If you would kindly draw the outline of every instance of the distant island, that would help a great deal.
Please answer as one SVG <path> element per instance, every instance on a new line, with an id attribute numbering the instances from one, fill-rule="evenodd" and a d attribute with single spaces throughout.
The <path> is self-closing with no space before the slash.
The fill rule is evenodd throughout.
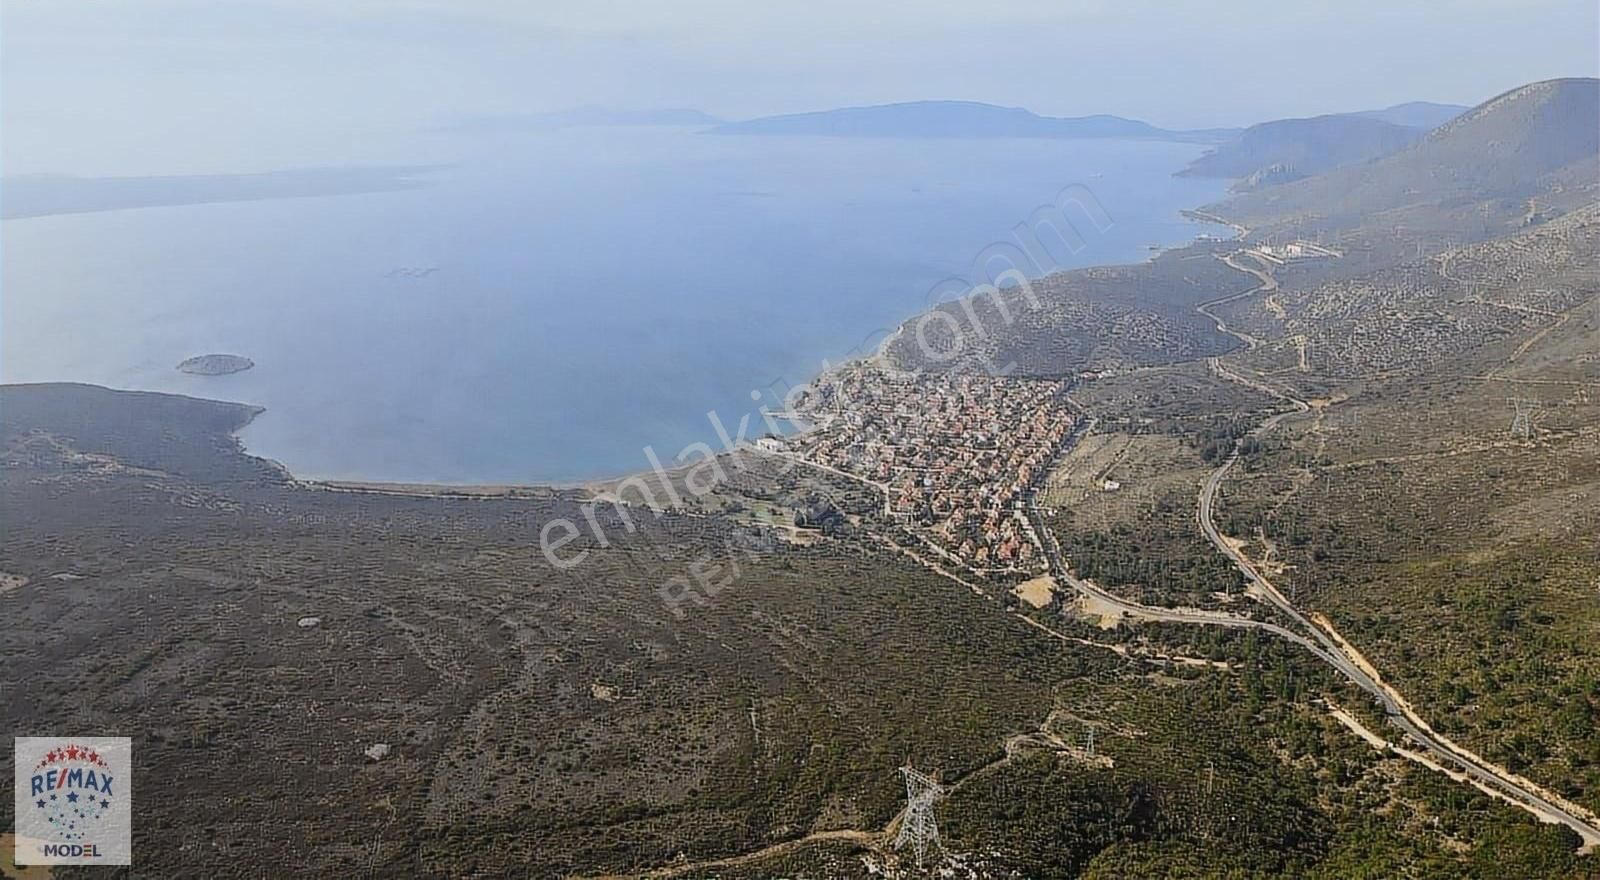
<path id="1" fill-rule="evenodd" d="M 1023 108 L 999 106 L 977 102 L 944 100 L 909 102 L 763 117 L 709 128 L 710 133 L 728 135 L 809 135 L 866 137 L 941 138 L 1129 138 L 1203 143 L 1218 143 L 1238 133 L 1236 129 L 1214 129 L 1182 131 L 1163 129 L 1142 121 L 1105 114 L 1075 117 L 1044 117 Z"/>
<path id="2" fill-rule="evenodd" d="M 179 371 L 189 374 L 211 376 L 232 374 L 248 370 L 254 366 L 253 361 L 246 357 L 230 354 L 207 354 L 189 358 L 181 362 L 177 367 Z"/>

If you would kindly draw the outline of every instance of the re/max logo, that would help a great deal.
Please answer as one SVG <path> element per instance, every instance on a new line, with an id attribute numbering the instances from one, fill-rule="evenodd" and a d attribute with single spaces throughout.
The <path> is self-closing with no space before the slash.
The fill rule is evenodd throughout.
<path id="1" fill-rule="evenodd" d="M 91 789 L 105 795 L 112 795 L 113 777 L 108 774 L 98 776 L 92 769 L 86 771 L 81 768 L 73 768 L 65 771 L 52 769 L 43 774 L 33 776 L 31 780 L 32 794 L 37 795 L 42 792 L 67 787 Z"/>

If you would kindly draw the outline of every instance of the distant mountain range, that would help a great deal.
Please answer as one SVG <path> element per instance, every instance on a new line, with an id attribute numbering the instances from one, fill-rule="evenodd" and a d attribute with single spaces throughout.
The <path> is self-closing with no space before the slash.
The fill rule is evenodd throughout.
<path id="1" fill-rule="evenodd" d="M 1503 233 L 1507 224 L 1532 222 L 1545 212 L 1559 213 L 1596 200 L 1600 190 L 1600 81 L 1590 77 L 1540 81 L 1502 94 L 1417 137 L 1407 145 L 1379 157 L 1337 167 L 1311 177 L 1261 189 L 1207 209 L 1249 226 L 1285 224 L 1329 230 L 1352 228 L 1374 217 L 1415 230 L 1476 228 L 1475 238 Z"/>
<path id="2" fill-rule="evenodd" d="M 1409 142 L 1419 127 L 1429 127 L 1461 113 L 1466 107 L 1416 102 L 1378 110 L 1316 118 L 1340 121 L 1337 125 L 1311 120 L 1284 120 L 1244 129 L 1230 128 L 1179 130 L 1161 128 L 1139 120 L 1105 114 L 1070 117 L 1043 116 L 1025 109 L 970 101 L 928 100 L 768 116 L 740 121 L 726 121 L 700 110 L 684 108 L 620 110 L 591 105 L 551 112 L 479 115 L 460 118 L 441 126 L 440 130 L 456 132 L 546 131 L 578 127 L 621 126 L 696 126 L 716 135 L 744 135 L 929 138 L 1117 138 L 1171 141 L 1219 145 L 1208 164 L 1185 173 L 1207 176 L 1244 177 L 1276 163 L 1287 166 L 1279 172 L 1302 176 L 1343 162 L 1378 154 Z M 1319 155 L 1317 144 L 1326 139 L 1333 143 Z M 1230 146 L 1240 137 L 1247 138 L 1241 146 Z"/>
<path id="3" fill-rule="evenodd" d="M 1184 176 L 1240 178 L 1237 189 L 1242 190 L 1308 177 L 1339 166 L 1365 161 L 1399 150 L 1421 139 L 1427 131 L 1465 112 L 1468 107 L 1414 102 L 1378 110 L 1271 121 L 1250 126 L 1192 163 L 1180 174 Z"/>
<path id="4" fill-rule="evenodd" d="M 1077 117 L 1045 117 L 1024 109 L 964 101 L 918 101 L 764 117 L 720 125 L 710 129 L 710 133 L 728 135 L 758 135 L 934 138 L 1125 138 L 1214 143 L 1233 135 L 1237 129 L 1182 131 L 1163 129 L 1138 120 L 1103 114 Z"/>
<path id="5" fill-rule="evenodd" d="M 1445 104 L 1422 101 L 1416 101 L 1396 105 L 1379 110 L 1360 111 L 1346 115 L 1368 118 L 1403 126 L 1426 129 L 1435 128 L 1471 109 L 1465 105 Z"/>

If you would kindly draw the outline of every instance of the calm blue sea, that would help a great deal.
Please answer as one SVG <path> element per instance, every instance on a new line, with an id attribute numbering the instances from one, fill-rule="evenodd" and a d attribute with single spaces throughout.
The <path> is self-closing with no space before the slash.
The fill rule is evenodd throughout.
<path id="1" fill-rule="evenodd" d="M 427 135 L 430 158 L 447 138 L 453 165 L 428 175 L 422 188 L 374 194 L 140 209 L 6 221 L 0 324 L 0 379 L 9 382 L 71 380 L 248 402 L 268 409 L 242 435 L 247 448 L 306 477 L 480 483 L 570 481 L 642 470 L 648 445 L 667 463 L 690 443 L 719 441 L 707 414 L 714 411 L 729 429 L 793 384 L 806 382 L 827 362 L 855 354 L 924 306 L 929 287 L 950 275 L 970 276 L 973 257 L 1071 184 L 1087 186 L 1114 222 L 1104 233 L 1080 223 L 1086 246 L 1060 267 L 1141 260 L 1151 244 L 1177 244 L 1202 231 L 1177 213 L 1220 196 L 1225 184 L 1172 177 L 1201 147 L 1124 141 L 834 139 L 714 136 L 683 129 L 637 127 L 503 135 Z M 189 377 L 173 368 L 186 357 L 213 351 L 252 357 L 255 369 L 227 377 Z"/>

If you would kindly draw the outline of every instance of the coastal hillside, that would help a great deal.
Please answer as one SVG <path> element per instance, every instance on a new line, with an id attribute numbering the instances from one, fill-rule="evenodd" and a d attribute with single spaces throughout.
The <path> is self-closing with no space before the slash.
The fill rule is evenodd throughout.
<path id="1" fill-rule="evenodd" d="M 1081 371 L 1129 368 L 1217 355 L 1236 347 L 1236 340 L 1218 331 L 1211 320 L 1193 310 L 1198 302 L 1247 289 L 1251 278 L 1212 258 L 1230 245 L 1220 242 L 1199 242 L 1189 247 L 1166 252 L 1145 263 L 1088 268 L 1053 274 L 1030 284 L 1031 295 L 1017 287 L 938 306 L 935 312 L 908 320 L 884 347 L 884 355 L 900 369 L 933 371 L 1004 371 L 1020 375 L 1043 377 L 1069 376 Z"/>
<path id="2" fill-rule="evenodd" d="M 1425 134 L 1424 130 L 1374 118 L 1337 114 L 1310 118 L 1277 120 L 1252 126 L 1194 161 L 1180 174 L 1184 176 L 1245 178 L 1276 166 L 1298 178 L 1309 176 L 1338 166 L 1364 161 L 1396 151 L 1413 143 Z M 1272 183 L 1284 179 L 1281 173 Z"/>
<path id="3" fill-rule="evenodd" d="M 922 138 L 1129 138 L 1210 142 L 1232 133 L 1220 130 L 1191 132 L 1165 130 L 1138 120 L 1109 115 L 1070 117 L 1041 116 L 1025 109 L 964 101 L 917 101 L 763 117 L 710 128 L 710 133 L 726 135 L 765 135 Z"/>
<path id="4" fill-rule="evenodd" d="M 894 363 L 906 369 L 983 369 L 1008 365 L 1025 375 L 1056 376 L 1173 362 L 1228 352 L 1240 343 L 1195 310 L 1200 303 L 1234 296 L 1252 284 L 1251 271 L 1268 265 L 1283 287 L 1309 289 L 1334 279 L 1367 276 L 1428 253 L 1517 233 L 1594 202 L 1598 156 L 1595 80 L 1559 80 L 1533 84 L 1496 97 L 1390 156 L 1235 198 L 1207 210 L 1250 227 L 1249 240 L 1322 237 L 1338 257 L 1288 260 L 1242 256 L 1233 242 L 1201 241 L 1137 265 L 1083 269 L 1051 276 L 1031 285 L 1038 302 L 1030 303 L 1020 290 L 940 307 L 950 318 L 912 320 L 884 349 Z"/>
<path id="5" fill-rule="evenodd" d="M 1470 109 L 1464 106 L 1417 101 L 1375 110 L 1278 120 L 1252 125 L 1192 162 L 1180 176 L 1237 178 L 1236 191 L 1247 191 L 1263 186 L 1305 178 L 1337 167 L 1362 162 L 1392 153 L 1420 140 L 1428 131 L 1454 119 Z"/>
<path id="6" fill-rule="evenodd" d="M 273 876 L 607 876 L 905 878 L 928 876 L 890 845 L 905 801 L 894 769 L 907 761 L 938 771 L 950 794 L 938 807 L 942 835 L 974 878 L 1195 876 L 1356 877 L 1377 860 L 1411 877 L 1446 877 L 1464 857 L 1507 865 L 1505 876 L 1579 876 L 1574 836 L 1352 735 L 1324 698 L 1381 724 L 1313 658 L 1286 642 L 1240 630 L 1095 618 L 1064 594 L 1018 602 L 1006 582 L 928 564 L 919 551 L 883 539 L 872 494 L 837 529 L 794 533 L 759 516 L 795 492 L 853 491 L 838 474 L 750 462 L 715 493 L 731 502 L 722 513 L 635 514 L 628 530 L 617 508 L 585 506 L 599 523 L 567 549 L 587 554 L 581 569 L 554 568 L 538 550 L 544 523 L 585 520 L 578 497 L 346 491 L 278 479 L 192 480 L 190 456 L 221 472 L 252 467 L 240 449 L 221 450 L 240 410 L 217 402 L 59 385 L 0 389 L 7 427 L 0 459 L 0 511 L 11 524 L 0 547 L 0 599 L 22 625 L 0 629 L 0 650 L 22 678 L 50 675 L 74 696 L 26 692 L 0 706 L 8 723 L 68 724 L 86 705 L 119 707 L 139 738 L 147 821 L 135 843 L 156 876 L 226 876 L 242 860 Z M 1125 441 L 1130 473 L 1172 469 L 1124 492 L 1095 492 L 1060 510 L 1078 564 L 1121 591 L 1135 577 L 1157 598 L 1240 588 L 1217 552 L 1149 522 L 1154 515 L 1193 531 L 1194 482 L 1215 417 L 1258 418 L 1265 400 L 1193 363 L 1173 371 L 1132 373 L 1087 387 L 1085 401 L 1109 417 L 1085 454 Z M 229 828 L 261 828 L 222 851 L 180 848 L 159 831 L 199 813 Z M 661 594 L 683 572 L 715 573 L 714 590 L 673 613 Z M 239 753 L 270 750 L 293 760 L 239 762 Z M 1427 821 L 1389 825 L 1385 815 L 1402 809 Z M 192 786 L 192 779 L 227 777 L 237 786 Z M 143 469 L 139 462 L 176 464 L 179 472 Z M 1065 472 L 1101 473 L 1075 458 Z M 366 833 L 371 846 L 337 846 Z"/>
<path id="7" fill-rule="evenodd" d="M 1600 79 L 1576 78 L 1536 82 L 1492 98 L 1404 149 L 1372 161 L 1236 197 L 1207 209 L 1250 227 L 1283 232 L 1342 234 L 1366 226 L 1406 239 L 1431 238 L 1431 250 L 1464 240 L 1491 238 L 1593 201 L 1600 192 Z"/>
<path id="8" fill-rule="evenodd" d="M 1394 374 L 1457 364 L 1459 374 L 1491 374 L 1506 355 L 1507 340 L 1519 340 L 1552 323 L 1552 317 L 1567 316 L 1595 294 L 1594 255 L 1600 247 L 1600 206 L 1592 205 L 1510 236 L 1477 243 L 1359 276 L 1282 287 L 1270 293 L 1217 305 L 1212 311 L 1230 327 L 1257 340 L 1257 347 L 1238 355 L 1239 361 L 1265 374 L 1281 369 L 1292 379 L 1313 368 L 1319 377 L 1352 380 L 1368 374 Z M 1571 361 L 1572 368 L 1600 369 L 1600 360 L 1592 356 Z M 1561 375 L 1563 381 L 1593 380 L 1594 376 Z M 1303 351 L 1307 370 L 1299 369 Z"/>

